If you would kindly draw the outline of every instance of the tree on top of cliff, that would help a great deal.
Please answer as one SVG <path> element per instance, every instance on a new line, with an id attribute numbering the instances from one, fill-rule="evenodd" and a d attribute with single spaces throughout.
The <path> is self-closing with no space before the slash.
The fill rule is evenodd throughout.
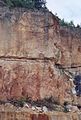
<path id="1" fill-rule="evenodd" d="M 46 0 L 4 0 L 4 2 L 5 2 L 7 6 L 12 7 L 18 7 L 31 8 L 35 8 L 39 9 L 42 8 L 46 8 Z"/>

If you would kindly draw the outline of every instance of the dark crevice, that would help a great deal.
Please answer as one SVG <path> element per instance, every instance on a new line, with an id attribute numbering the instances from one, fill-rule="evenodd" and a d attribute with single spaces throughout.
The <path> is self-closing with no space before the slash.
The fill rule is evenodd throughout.
<path id="1" fill-rule="evenodd" d="M 77 67 L 65 67 L 60 64 L 55 64 L 56 68 L 60 70 L 62 70 L 63 73 L 67 75 L 69 78 L 74 78 L 75 75 L 67 69 L 79 68 Z M 67 73 L 68 74 L 66 74 L 66 73 Z"/>
<path id="2" fill-rule="evenodd" d="M 54 58 L 52 57 L 50 58 L 46 57 L 40 58 L 42 57 L 33 57 L 35 58 L 31 57 L 24 57 L 12 56 L 0 56 L 0 59 L 14 59 L 19 60 L 17 59 L 21 60 L 19 59 L 30 60 L 54 60 Z"/>
<path id="3" fill-rule="evenodd" d="M 56 62 L 55 66 L 56 66 L 60 69 L 69 69 L 81 67 L 81 65 L 77 66 L 64 66 L 60 64 L 57 64 Z"/>

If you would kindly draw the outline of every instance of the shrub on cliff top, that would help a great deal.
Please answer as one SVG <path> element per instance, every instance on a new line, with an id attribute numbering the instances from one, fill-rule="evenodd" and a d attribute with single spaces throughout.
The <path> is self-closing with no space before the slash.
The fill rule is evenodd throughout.
<path id="1" fill-rule="evenodd" d="M 44 0 L 4 0 L 4 2 L 5 2 L 7 6 L 12 7 L 18 7 L 31 8 L 35 8 L 39 9 L 45 7 L 46 1 Z"/>
<path id="2" fill-rule="evenodd" d="M 72 22 L 74 21 L 66 22 L 65 21 L 63 18 L 61 21 L 60 19 L 60 25 L 62 26 L 71 27 L 75 27 L 74 23 Z"/>

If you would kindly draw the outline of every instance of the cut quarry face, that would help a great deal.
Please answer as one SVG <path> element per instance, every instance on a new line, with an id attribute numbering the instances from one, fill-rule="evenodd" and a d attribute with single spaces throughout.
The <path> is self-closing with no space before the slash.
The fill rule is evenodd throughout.
<path id="1" fill-rule="evenodd" d="M 59 22 L 58 20 L 51 12 L 47 11 L 46 12 L 34 10 L 35 11 L 22 9 L 18 8 L 17 10 L 16 8 L 8 10 L 7 9 L 2 7 L 0 10 L 0 62 L 0 100 L 15 99 L 19 99 L 23 97 L 28 98 L 30 97 L 33 101 L 40 100 L 45 98 L 49 98 L 52 96 L 56 102 L 62 104 L 66 101 L 70 102 L 71 104 L 75 97 L 77 100 L 76 93 L 76 91 L 77 91 L 77 95 L 79 90 L 78 91 L 77 85 L 75 85 L 77 90 L 74 88 L 73 80 L 68 78 L 72 78 L 72 74 L 74 80 L 74 73 L 79 70 L 79 68 L 75 66 L 81 66 L 81 54 L 80 50 L 81 38 L 81 30 L 74 29 L 74 31 L 70 29 L 61 27 L 59 26 Z M 73 74 L 70 73 L 73 72 Z"/>
<path id="2" fill-rule="evenodd" d="M 81 75 L 77 75 L 76 77 L 75 75 L 74 82 L 75 86 L 76 84 L 75 88 L 77 95 L 77 96 L 81 96 Z"/>

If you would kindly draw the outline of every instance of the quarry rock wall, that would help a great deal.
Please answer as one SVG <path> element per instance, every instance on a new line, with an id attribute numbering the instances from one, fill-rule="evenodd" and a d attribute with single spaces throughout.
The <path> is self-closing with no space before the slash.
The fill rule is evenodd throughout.
<path id="1" fill-rule="evenodd" d="M 73 113 L 69 113 L 71 114 L 67 113 L 63 114 L 65 113 L 53 113 L 49 114 L 51 113 L 38 114 L 26 112 L 21 112 L 17 111 L 19 112 L 0 112 L 0 120 L 17 120 L 15 119 L 20 120 L 81 120 L 81 114 Z"/>
<path id="2" fill-rule="evenodd" d="M 57 17 L 55 17 L 52 13 L 47 10 L 46 11 L 30 10 L 18 8 L 13 9 L 9 9 L 5 7 L 0 7 L 0 100 L 16 99 L 20 99 L 22 97 L 30 97 L 34 100 L 43 99 L 47 97 L 51 97 L 51 95 L 54 99 L 62 104 L 66 101 L 73 102 L 77 102 L 77 97 L 72 93 L 72 89 L 74 86 L 73 82 L 70 79 L 77 74 L 80 74 L 81 70 L 81 33 L 80 29 L 65 28 L 59 26 L 59 22 Z"/>

